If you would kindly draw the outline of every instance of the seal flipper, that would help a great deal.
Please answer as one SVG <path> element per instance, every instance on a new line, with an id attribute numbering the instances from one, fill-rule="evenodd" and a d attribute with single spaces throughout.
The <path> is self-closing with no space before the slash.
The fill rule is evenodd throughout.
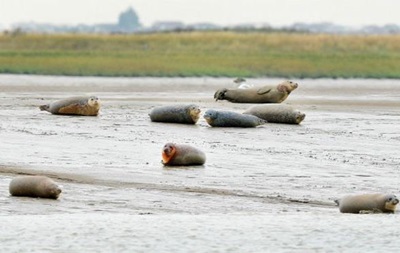
<path id="1" fill-rule="evenodd" d="M 49 111 L 50 106 L 47 104 L 48 105 L 43 105 L 39 106 L 39 108 L 41 111 L 46 110 L 44 111 Z"/>
<path id="2" fill-rule="evenodd" d="M 227 89 L 226 88 L 222 88 L 224 89 L 217 90 L 214 95 L 215 101 L 222 100 L 226 99 L 225 98 L 225 94 L 227 91 Z"/>
<path id="3" fill-rule="evenodd" d="M 262 95 L 267 93 L 271 91 L 271 88 L 269 87 L 264 87 L 260 88 L 257 92 L 257 94 Z"/>
<path id="4" fill-rule="evenodd" d="M 340 203 L 340 200 L 339 199 L 335 199 L 334 202 L 335 202 L 338 207 Z"/>

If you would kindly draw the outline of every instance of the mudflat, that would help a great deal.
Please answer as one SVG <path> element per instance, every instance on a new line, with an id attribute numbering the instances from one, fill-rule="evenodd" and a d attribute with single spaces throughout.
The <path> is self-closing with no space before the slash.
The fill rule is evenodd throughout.
<path id="1" fill-rule="evenodd" d="M 155 106 L 193 103 L 199 105 L 203 114 L 208 108 L 243 112 L 253 104 L 236 104 L 224 101 L 214 102 L 213 95 L 218 88 L 234 88 L 233 80 L 228 78 L 119 78 L 0 75 L 0 221 L 9 229 L 1 231 L 0 242 L 8 252 L 35 251 L 90 250 L 98 252 L 121 251 L 143 251 L 208 252 L 213 251 L 250 252 L 280 251 L 301 252 L 342 251 L 353 252 L 395 249 L 399 228 L 395 225 L 399 214 L 350 215 L 340 213 L 333 200 L 348 194 L 382 192 L 400 195 L 399 157 L 400 130 L 400 81 L 387 79 L 306 79 L 294 80 L 300 85 L 285 102 L 305 113 L 307 118 L 299 125 L 267 124 L 254 128 L 210 128 L 202 117 L 196 125 L 188 125 L 151 122 L 148 114 Z M 58 201 L 11 197 L 8 192 L 8 185 L 12 178 L 20 174 L 46 174 L 64 188 Z M 98 117 L 57 116 L 39 110 L 38 106 L 59 99 L 82 94 L 98 96 L 103 103 Z M 206 152 L 207 160 L 204 166 L 168 168 L 161 165 L 161 149 L 167 141 L 192 145 Z M 258 85 L 280 83 L 282 79 L 248 79 L 251 84 Z"/>

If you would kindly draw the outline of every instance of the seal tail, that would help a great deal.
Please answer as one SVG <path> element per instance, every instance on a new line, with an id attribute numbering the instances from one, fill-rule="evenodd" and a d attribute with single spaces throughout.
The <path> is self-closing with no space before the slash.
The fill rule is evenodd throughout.
<path id="1" fill-rule="evenodd" d="M 222 100 L 226 99 L 225 98 L 225 94 L 227 90 L 226 88 L 218 90 L 217 90 L 214 95 L 214 97 L 215 101 Z"/>
<path id="2" fill-rule="evenodd" d="M 42 111 L 45 111 L 43 110 L 48 111 L 49 109 L 49 105 L 42 105 L 38 107 L 40 108 L 39 109 Z"/>
<path id="3" fill-rule="evenodd" d="M 335 202 L 338 207 L 339 205 L 339 199 L 335 199 L 334 202 Z"/>

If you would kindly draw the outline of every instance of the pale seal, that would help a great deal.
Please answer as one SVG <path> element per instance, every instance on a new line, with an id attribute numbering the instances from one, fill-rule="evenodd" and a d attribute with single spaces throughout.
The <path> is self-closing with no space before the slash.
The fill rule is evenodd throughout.
<path id="1" fill-rule="evenodd" d="M 257 105 L 250 108 L 242 113 L 247 114 L 253 115 L 265 120 L 269 123 L 274 123 L 295 124 L 300 124 L 304 119 L 306 115 L 298 110 L 297 110 L 292 107 L 288 105 L 280 104 L 267 104 L 263 105 Z"/>
<path id="2" fill-rule="evenodd" d="M 202 165 L 206 162 L 206 157 L 204 152 L 194 147 L 188 145 L 182 144 L 168 143 L 163 146 L 162 152 L 162 163 L 166 166 L 181 166 L 198 165 Z"/>
<path id="3" fill-rule="evenodd" d="M 200 107 L 194 104 L 187 105 L 178 105 L 164 106 L 153 108 L 149 115 L 152 122 L 157 122 L 175 123 L 188 124 L 196 124 L 200 116 L 201 109 L 200 111 Z"/>
<path id="4" fill-rule="evenodd" d="M 244 78 L 239 77 L 237 78 L 233 81 L 233 82 L 237 84 L 237 88 L 240 89 L 246 89 L 254 87 L 254 85 L 248 84 Z"/>
<path id="5" fill-rule="evenodd" d="M 93 116 L 97 116 L 100 109 L 100 102 L 97 96 L 81 96 L 79 97 L 72 97 L 53 102 L 49 104 L 39 106 L 40 110 L 44 110 L 49 112 L 53 114 L 66 115 L 70 115 Z"/>
<path id="6" fill-rule="evenodd" d="M 345 213 L 359 213 L 365 211 L 377 212 L 388 213 L 395 213 L 396 206 L 399 202 L 399 199 L 395 195 L 389 194 L 362 194 L 358 195 L 350 195 L 334 201 L 339 205 L 340 212 Z"/>
<path id="7" fill-rule="evenodd" d="M 257 87 L 245 89 L 228 89 L 224 88 L 216 91 L 214 97 L 216 101 L 221 100 L 227 100 L 234 103 L 280 103 L 284 101 L 288 97 L 290 93 L 298 87 L 298 84 L 291 81 L 286 81 L 277 85 L 271 85 L 265 86 L 258 88 Z"/>
<path id="8" fill-rule="evenodd" d="M 62 191 L 53 180 L 45 176 L 20 176 L 13 179 L 10 183 L 9 187 L 9 191 L 12 196 L 16 196 L 35 197 L 44 198 L 57 199 Z"/>
<path id="9" fill-rule="evenodd" d="M 213 127 L 255 127 L 262 125 L 266 123 L 266 121 L 255 116 L 238 113 L 229 111 L 219 111 L 210 109 L 205 112 L 204 117 L 208 124 Z"/>

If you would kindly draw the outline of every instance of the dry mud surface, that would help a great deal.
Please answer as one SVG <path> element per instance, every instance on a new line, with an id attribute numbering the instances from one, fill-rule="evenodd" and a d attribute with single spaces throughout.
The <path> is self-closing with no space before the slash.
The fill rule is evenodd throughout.
<path id="1" fill-rule="evenodd" d="M 347 194 L 378 192 L 393 193 L 399 196 L 400 88 L 400 80 L 333 80 L 329 79 L 295 80 L 300 85 L 285 102 L 305 113 L 306 117 L 301 125 L 268 124 L 255 128 L 210 128 L 202 117 L 197 125 L 181 125 L 150 122 L 148 114 L 154 106 L 194 103 L 200 106 L 203 113 L 208 109 L 219 109 L 243 112 L 251 104 L 237 104 L 212 100 L 215 90 L 222 87 L 234 87 L 232 79 L 222 78 L 109 78 L 0 75 L 0 222 L 4 229 L 0 233 L 0 242 L 5 252 L 338 252 L 380 252 L 398 249 L 399 213 L 353 215 L 340 213 L 332 200 Z M 9 197 L 8 189 L 9 181 L 19 174 L 44 174 L 52 178 L 64 188 L 61 197 L 57 201 L 38 199 Z M 103 102 L 99 117 L 56 116 L 39 110 L 39 105 L 67 97 L 82 94 L 96 94 Z M 202 149 L 208 155 L 205 166 L 166 168 L 160 163 L 162 146 L 167 142 L 186 143 Z M 252 79 L 248 82 L 257 85 L 277 83 L 283 79 Z"/>

